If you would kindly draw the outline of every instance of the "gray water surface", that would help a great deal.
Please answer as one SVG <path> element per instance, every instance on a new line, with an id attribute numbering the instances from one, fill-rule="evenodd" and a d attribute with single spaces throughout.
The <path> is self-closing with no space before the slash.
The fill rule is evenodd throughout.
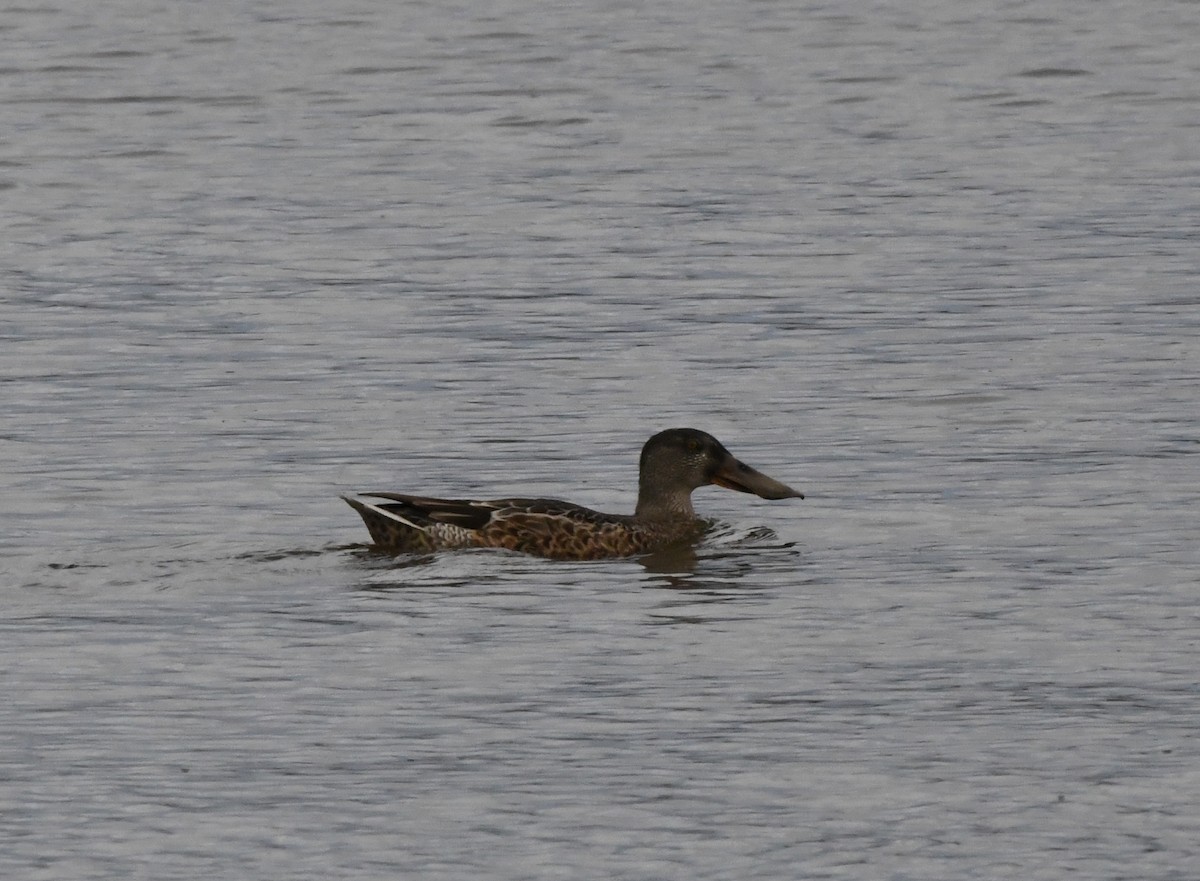
<path id="1" fill-rule="evenodd" d="M 1193 3 L 728 3 L 155 3 L 10 5 L 0 16 L 0 591 L 0 876 L 16 879 L 1043 879 L 1193 879 L 1200 860 L 1199 579 L 1200 327 L 1200 18 Z M 378 489 L 469 497 L 545 494 L 612 511 L 632 510 L 639 447 L 652 432 L 681 424 L 707 429 L 753 466 L 806 492 L 807 500 L 772 503 L 713 488 L 696 492 L 698 508 L 721 523 L 689 556 L 577 564 L 480 551 L 411 558 L 378 557 L 339 492 Z"/>

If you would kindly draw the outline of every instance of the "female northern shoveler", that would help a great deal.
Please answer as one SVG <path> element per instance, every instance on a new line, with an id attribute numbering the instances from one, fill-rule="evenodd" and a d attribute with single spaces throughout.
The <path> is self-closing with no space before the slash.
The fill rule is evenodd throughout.
<path id="1" fill-rule="evenodd" d="M 365 493 L 366 497 L 386 499 L 386 503 L 368 502 L 347 496 L 342 497 L 361 515 L 378 549 L 392 552 L 422 552 L 453 548 L 484 547 L 504 548 L 547 557 L 567 559 L 592 559 L 636 555 L 699 536 L 707 524 L 695 515 L 691 500 L 692 490 L 711 484 L 757 495 L 765 499 L 803 498 L 802 494 L 740 462 L 713 436 L 698 430 L 685 428 L 662 431 L 648 440 L 640 456 L 638 501 L 634 515 L 607 514 L 558 500 L 513 498 L 485 501 L 440 499 L 392 493 Z"/>

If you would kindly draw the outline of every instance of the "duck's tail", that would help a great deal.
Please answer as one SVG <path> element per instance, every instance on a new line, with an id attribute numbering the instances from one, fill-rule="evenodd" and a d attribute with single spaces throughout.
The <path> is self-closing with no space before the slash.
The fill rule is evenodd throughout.
<path id="1" fill-rule="evenodd" d="M 375 545 L 382 550 L 394 552 L 417 551 L 427 551 L 433 549 L 434 544 L 423 528 L 405 517 L 391 505 L 386 506 L 370 503 L 349 495 L 341 495 L 342 499 L 359 513 L 365 524 Z"/>

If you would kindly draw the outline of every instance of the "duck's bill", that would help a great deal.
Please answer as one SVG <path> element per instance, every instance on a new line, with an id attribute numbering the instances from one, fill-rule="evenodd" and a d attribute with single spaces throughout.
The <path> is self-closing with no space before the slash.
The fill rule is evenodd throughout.
<path id="1" fill-rule="evenodd" d="M 754 494 L 765 499 L 775 500 L 789 498 L 804 498 L 802 493 L 786 485 L 767 476 L 734 458 L 730 457 L 714 474 L 712 480 L 716 485 L 733 490 Z"/>

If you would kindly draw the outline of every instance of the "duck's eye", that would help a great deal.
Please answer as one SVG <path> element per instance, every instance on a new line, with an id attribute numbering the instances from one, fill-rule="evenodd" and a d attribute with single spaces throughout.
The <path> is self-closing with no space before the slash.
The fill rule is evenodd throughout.
<path id="1" fill-rule="evenodd" d="M 701 447 L 700 442 L 694 439 L 692 439 L 687 441 L 687 447 L 688 451 L 695 453 L 700 451 Z"/>

